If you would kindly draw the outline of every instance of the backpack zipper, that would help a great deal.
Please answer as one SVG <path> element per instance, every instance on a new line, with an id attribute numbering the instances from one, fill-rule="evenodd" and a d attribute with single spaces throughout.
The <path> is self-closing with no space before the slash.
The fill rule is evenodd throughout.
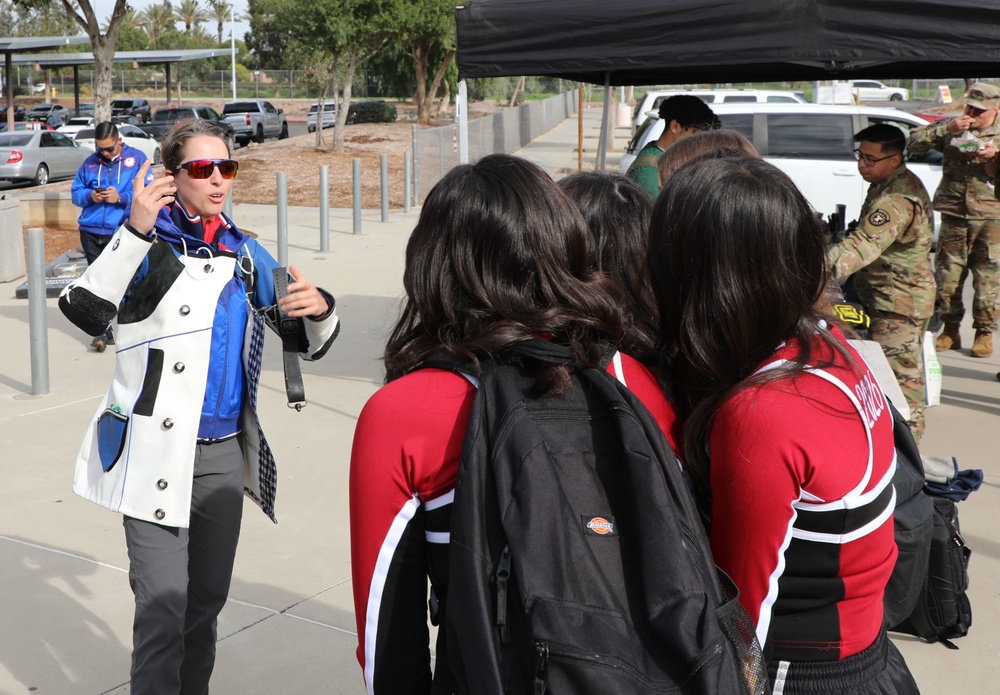
<path id="1" fill-rule="evenodd" d="M 679 683 L 651 680 L 618 658 L 593 654 L 587 654 L 554 648 L 544 642 L 536 641 L 535 646 L 537 660 L 534 691 L 535 695 L 544 695 L 547 688 L 546 673 L 549 662 L 579 663 L 593 667 L 597 667 L 619 672 L 649 688 L 664 692 L 677 692 L 686 687 L 708 663 L 716 660 L 723 652 L 723 645 L 716 644 L 713 648 L 694 663 L 685 680 Z"/>
<path id="2" fill-rule="evenodd" d="M 495 575 L 496 581 L 496 625 L 498 629 L 501 643 L 505 645 L 510 644 L 510 638 L 507 626 L 507 586 L 511 570 L 509 545 L 505 545 L 501 554 Z"/>

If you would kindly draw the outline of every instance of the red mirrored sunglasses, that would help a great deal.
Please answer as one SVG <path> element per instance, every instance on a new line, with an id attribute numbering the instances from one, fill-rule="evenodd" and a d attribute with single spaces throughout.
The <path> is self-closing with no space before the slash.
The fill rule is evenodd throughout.
<path id="1" fill-rule="evenodd" d="M 231 159 L 197 159 L 180 164 L 179 168 L 187 171 L 190 178 L 195 179 L 206 179 L 210 177 L 216 167 L 224 179 L 234 179 L 238 170 L 238 162 Z"/>

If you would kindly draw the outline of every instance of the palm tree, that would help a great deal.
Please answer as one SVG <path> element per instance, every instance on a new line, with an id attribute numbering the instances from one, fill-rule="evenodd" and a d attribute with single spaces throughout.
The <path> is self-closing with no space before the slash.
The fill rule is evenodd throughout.
<path id="1" fill-rule="evenodd" d="M 122 18 L 120 21 L 120 26 L 127 26 L 136 29 L 143 27 L 143 18 L 136 14 L 135 10 L 131 5 L 126 5 Z M 102 31 L 107 32 L 110 25 L 111 19 L 110 17 L 106 18 L 102 27 Z"/>
<path id="2" fill-rule="evenodd" d="M 208 13 L 207 21 L 215 23 L 216 32 L 219 38 L 219 44 L 222 45 L 222 37 L 226 27 L 226 24 L 229 20 L 229 3 L 225 0 L 208 0 Z M 236 19 L 243 19 L 241 16 Z"/>
<path id="3" fill-rule="evenodd" d="M 176 21 L 176 17 L 172 6 L 169 0 L 164 0 L 160 5 L 152 5 L 142 12 L 141 19 L 145 24 L 147 33 L 150 38 L 150 45 L 155 48 L 160 37 L 167 31 L 173 28 Z"/>
<path id="4" fill-rule="evenodd" d="M 215 37 L 209 34 L 205 27 L 199 25 L 195 25 L 192 30 L 188 33 L 188 37 L 194 41 L 200 42 L 198 45 L 212 46 L 212 42 Z"/>
<path id="5" fill-rule="evenodd" d="M 203 9 L 197 0 L 183 0 L 176 11 L 177 18 L 185 24 L 185 33 L 190 34 L 193 26 L 196 26 L 206 21 L 210 18 L 209 14 Z"/>

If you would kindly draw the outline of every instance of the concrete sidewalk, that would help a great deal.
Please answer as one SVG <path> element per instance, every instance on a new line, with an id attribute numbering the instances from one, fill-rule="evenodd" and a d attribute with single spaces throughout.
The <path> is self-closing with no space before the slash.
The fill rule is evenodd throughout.
<path id="1" fill-rule="evenodd" d="M 336 296 L 344 329 L 328 355 L 320 362 L 303 365 L 309 404 L 300 414 L 286 408 L 278 342 L 269 335 L 262 379 L 261 417 L 279 463 L 278 526 L 247 501 L 230 601 L 220 617 L 218 659 L 212 689 L 214 695 L 364 693 L 363 681 L 354 653 L 356 642 L 350 574 L 347 479 L 350 447 L 356 418 L 366 399 L 380 386 L 383 374 L 379 356 L 399 306 L 404 246 L 418 214 L 393 212 L 389 223 L 380 223 L 378 211 L 367 212 L 362 235 L 353 235 L 350 211 L 333 211 L 330 253 L 319 254 L 319 211 L 309 208 L 289 209 L 290 262 Z M 50 393 L 32 397 L 27 301 L 13 299 L 18 280 L 0 285 L 0 314 L 10 347 L 0 357 L 0 445 L 7 451 L 0 503 L 0 695 L 122 695 L 128 692 L 132 607 L 121 518 L 76 497 L 70 490 L 74 455 L 113 371 L 113 355 L 88 351 L 89 339 L 63 318 L 53 298 L 47 302 Z M 973 552 L 971 596 L 976 624 L 957 652 L 904 637 L 895 638 L 925 693 L 996 693 L 995 663 L 1000 646 L 1000 542 L 995 536 L 1000 487 L 993 435 L 1000 422 L 1000 388 L 997 357 L 981 360 L 951 351 L 940 357 L 945 369 L 944 404 L 928 411 L 924 453 L 957 456 L 961 466 L 986 469 L 986 485 L 960 506 L 963 531 Z M 558 176 L 577 169 L 577 120 L 570 118 L 520 152 Z M 237 205 L 233 217 L 276 255 L 276 212 L 273 206 Z M 592 168 L 600 109 L 585 110 L 585 154 Z M 963 339 L 971 345 L 971 326 L 965 325 Z M 619 153 L 625 134 L 620 130 L 615 142 Z"/>

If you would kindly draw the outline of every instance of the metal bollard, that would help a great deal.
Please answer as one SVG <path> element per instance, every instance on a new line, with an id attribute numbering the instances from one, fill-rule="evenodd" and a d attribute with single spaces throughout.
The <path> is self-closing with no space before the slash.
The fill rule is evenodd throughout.
<path id="1" fill-rule="evenodd" d="M 419 185 L 419 159 L 417 151 L 417 125 L 411 125 L 411 136 L 414 147 L 413 170 L 413 203 L 419 205 L 420 196 Z"/>
<path id="2" fill-rule="evenodd" d="M 352 159 L 353 173 L 353 234 L 361 234 L 361 160 L 357 158 Z"/>
<path id="3" fill-rule="evenodd" d="M 29 309 L 29 334 L 31 377 L 31 395 L 41 395 L 49 393 L 49 375 L 48 362 L 45 272 L 44 228 L 29 228 L 27 232 L 28 289 Z"/>
<path id="4" fill-rule="evenodd" d="M 277 182 L 277 246 L 278 262 L 280 266 L 287 267 L 288 263 L 288 220 L 287 183 L 287 174 L 284 172 L 277 172 L 276 176 Z"/>
<path id="5" fill-rule="evenodd" d="M 409 151 L 404 151 L 404 213 L 411 213 L 411 167 L 412 169 L 411 154 Z"/>
<path id="6" fill-rule="evenodd" d="M 380 172 L 381 194 L 381 222 L 389 222 L 389 192 L 388 169 L 388 156 L 385 154 L 380 154 Z"/>
<path id="7" fill-rule="evenodd" d="M 329 207 L 329 165 L 321 165 L 320 170 L 320 252 L 329 252 L 329 247 L 330 212 Z"/>

